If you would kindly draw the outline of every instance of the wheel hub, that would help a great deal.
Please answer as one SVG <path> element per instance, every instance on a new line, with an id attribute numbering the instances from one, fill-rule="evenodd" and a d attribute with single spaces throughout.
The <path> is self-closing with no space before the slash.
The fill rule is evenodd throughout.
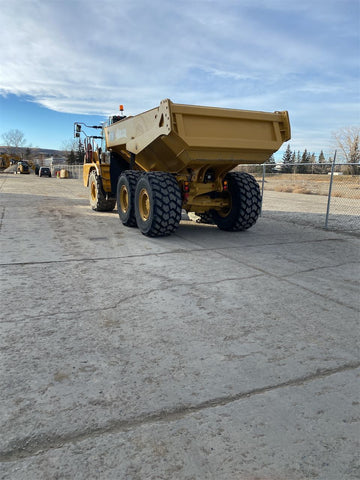
<path id="1" fill-rule="evenodd" d="M 129 205 L 129 194 L 128 190 L 125 185 L 123 185 L 121 186 L 120 195 L 120 207 L 122 212 L 125 213 L 128 211 Z"/>
<path id="2" fill-rule="evenodd" d="M 139 198 L 139 212 L 142 219 L 144 221 L 148 220 L 150 215 L 150 200 L 149 195 L 146 189 L 144 188 L 140 191 Z"/>
<path id="3" fill-rule="evenodd" d="M 228 200 L 229 204 L 228 206 L 224 207 L 220 210 L 217 211 L 217 212 L 221 217 L 225 218 L 230 214 L 232 207 L 232 200 L 231 196 L 227 191 L 226 199 Z"/>
<path id="4" fill-rule="evenodd" d="M 92 182 L 91 185 L 90 189 L 91 197 L 93 201 L 96 201 L 97 196 L 96 191 L 96 187 L 95 182 Z"/>

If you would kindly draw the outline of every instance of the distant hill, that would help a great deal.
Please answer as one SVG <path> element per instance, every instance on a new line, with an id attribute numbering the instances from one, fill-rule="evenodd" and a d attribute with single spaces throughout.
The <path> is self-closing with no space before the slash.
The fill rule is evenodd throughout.
<path id="1" fill-rule="evenodd" d="M 49 157 L 53 156 L 60 157 L 64 156 L 65 152 L 61 150 L 49 149 L 47 149 L 39 147 L 35 147 L 33 148 L 29 148 L 32 156 L 42 156 Z M 20 147 L 16 150 L 24 155 L 29 147 Z M 9 147 L 5 146 L 0 146 L 0 154 L 5 153 L 7 153 Z"/>

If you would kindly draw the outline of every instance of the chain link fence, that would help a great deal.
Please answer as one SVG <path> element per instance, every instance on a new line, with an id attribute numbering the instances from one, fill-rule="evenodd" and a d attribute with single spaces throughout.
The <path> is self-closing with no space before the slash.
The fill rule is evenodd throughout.
<path id="1" fill-rule="evenodd" d="M 245 165 L 238 166 L 235 170 L 249 173 L 255 176 L 260 185 L 263 196 L 263 203 L 262 216 L 273 215 L 284 216 L 287 211 L 294 220 L 302 224 L 311 224 L 334 230 L 354 232 L 360 232 L 360 164 L 329 163 L 301 164 L 279 164 Z M 280 199 L 274 192 L 281 193 Z"/>
<path id="2" fill-rule="evenodd" d="M 53 164 L 51 168 L 52 175 L 55 176 L 60 176 L 62 171 L 64 172 L 63 175 L 67 178 L 80 179 L 82 180 L 83 165 L 71 165 L 57 164 Z"/>
<path id="3" fill-rule="evenodd" d="M 360 164 L 325 163 L 317 164 L 262 164 L 240 165 L 234 170 L 248 172 L 256 177 L 262 191 L 263 201 L 262 216 L 273 216 L 306 225 L 313 225 L 334 230 L 353 232 L 360 232 Z M 52 165 L 52 174 L 66 170 L 68 178 L 82 180 L 82 165 L 62 165 Z"/>

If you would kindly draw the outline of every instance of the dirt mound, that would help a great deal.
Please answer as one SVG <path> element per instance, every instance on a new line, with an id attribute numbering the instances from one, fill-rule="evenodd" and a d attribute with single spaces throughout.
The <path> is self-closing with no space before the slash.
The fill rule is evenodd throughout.
<path id="1" fill-rule="evenodd" d="M 16 172 L 17 168 L 17 165 L 11 165 L 2 172 L 7 173 L 11 173 Z"/>

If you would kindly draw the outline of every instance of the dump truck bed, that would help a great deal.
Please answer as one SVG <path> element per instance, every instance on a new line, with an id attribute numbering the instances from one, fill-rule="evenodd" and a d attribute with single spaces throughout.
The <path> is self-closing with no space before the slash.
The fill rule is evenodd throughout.
<path id="1" fill-rule="evenodd" d="M 226 170 L 242 163 L 264 163 L 286 141 L 290 139 L 290 125 L 287 111 L 273 112 L 265 112 L 176 104 L 165 98 L 156 108 L 132 117 L 127 117 L 104 128 L 108 148 L 126 157 L 135 154 L 136 164 L 145 171 L 157 170 L 177 173 L 203 165 L 220 166 Z"/>

